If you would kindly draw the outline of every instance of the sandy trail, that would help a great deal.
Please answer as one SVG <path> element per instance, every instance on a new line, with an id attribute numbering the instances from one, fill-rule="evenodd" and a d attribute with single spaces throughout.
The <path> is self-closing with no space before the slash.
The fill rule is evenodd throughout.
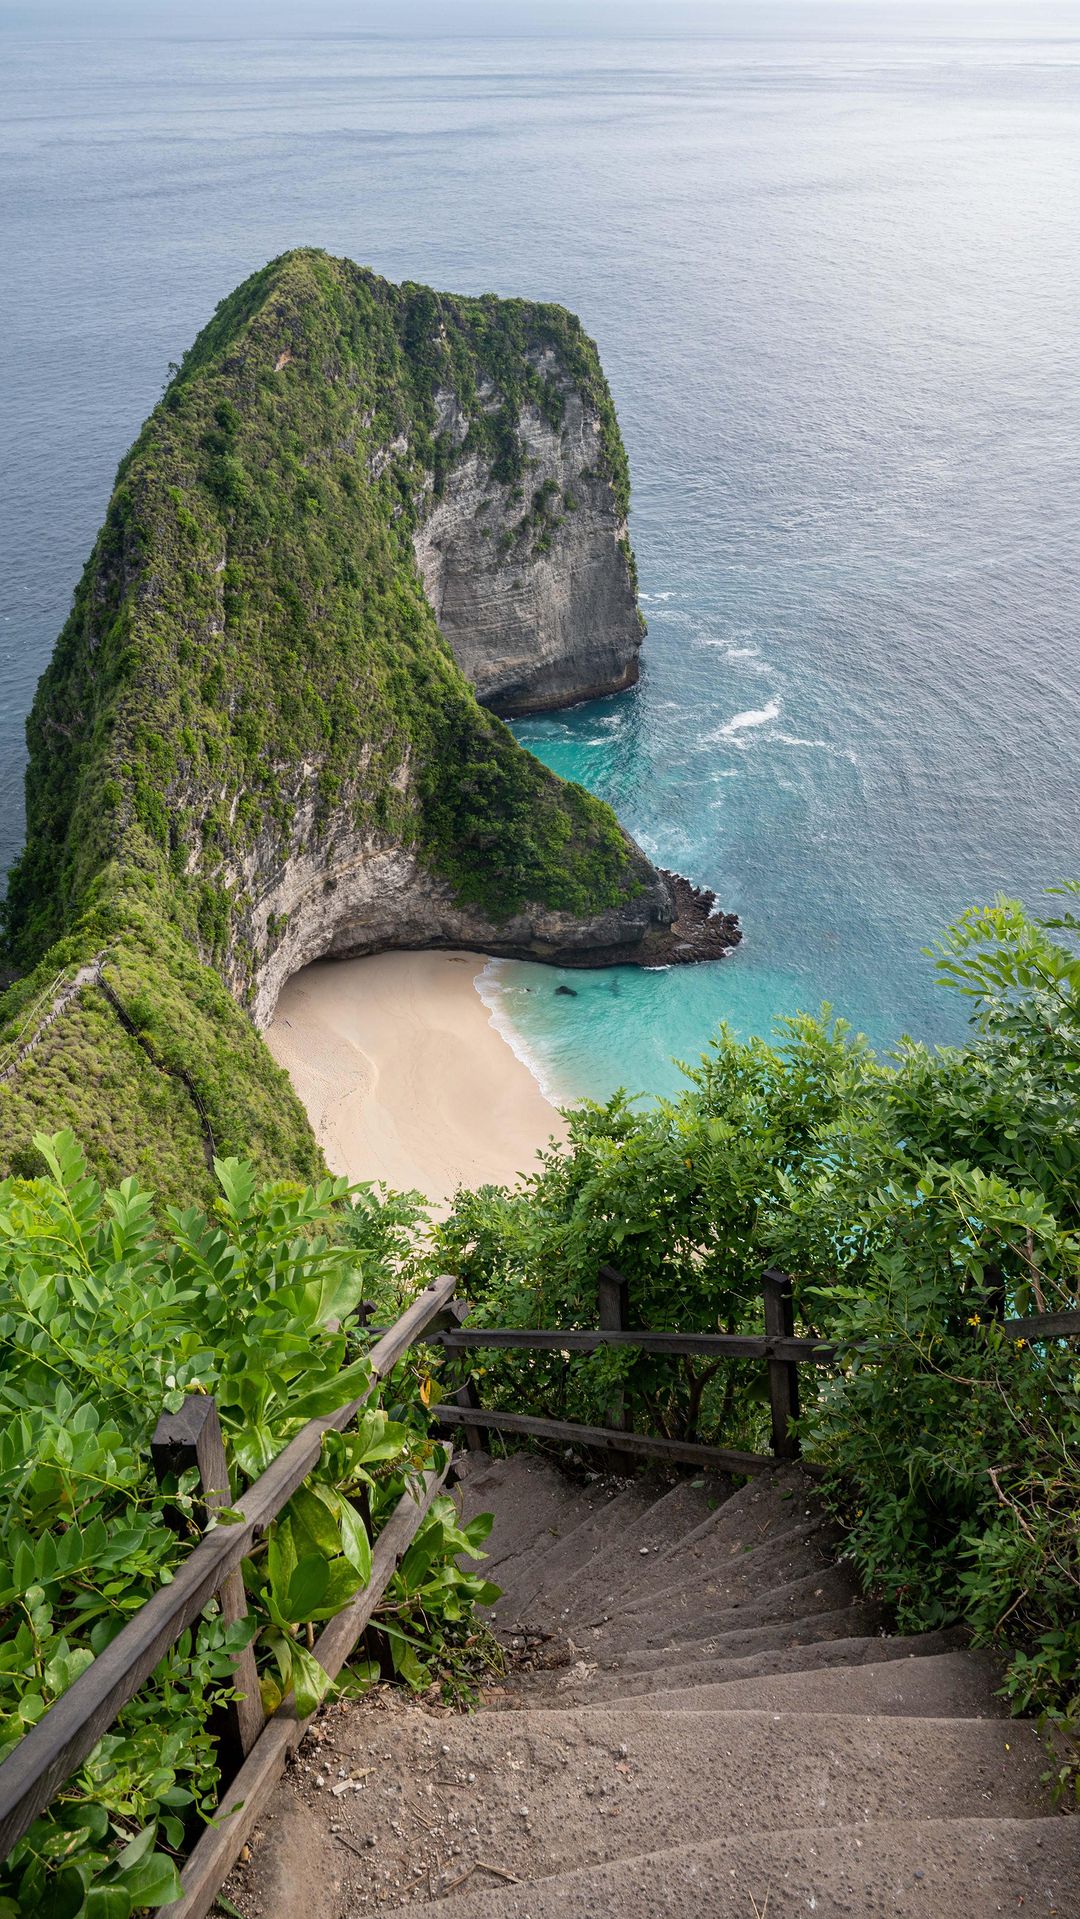
<path id="1" fill-rule="evenodd" d="M 494 1027 L 474 985 L 486 962 L 474 953 L 394 952 L 357 960 L 315 962 L 288 981 L 265 1037 L 274 1056 L 290 1075 L 332 1170 L 356 1180 L 380 1180 L 397 1189 L 419 1188 L 442 1213 L 458 1184 L 509 1183 L 535 1168 L 537 1150 L 566 1128 L 530 1073 Z"/>

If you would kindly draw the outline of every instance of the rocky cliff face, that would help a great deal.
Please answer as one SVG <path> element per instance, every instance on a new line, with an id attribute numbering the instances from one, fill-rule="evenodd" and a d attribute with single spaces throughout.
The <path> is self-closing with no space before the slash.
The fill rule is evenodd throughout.
<path id="1" fill-rule="evenodd" d="M 469 445 L 469 417 L 453 389 L 441 388 L 435 397 L 440 431 L 455 453 L 439 489 L 426 495 L 413 541 L 422 580 L 441 630 L 481 701 L 500 713 L 517 715 L 560 707 L 625 689 L 636 682 L 643 627 L 637 606 L 626 520 L 605 465 L 604 423 L 595 400 L 574 383 L 553 349 L 532 351 L 528 360 L 555 405 L 553 417 L 530 399 L 517 414 L 517 431 L 524 457 L 520 477 L 498 478 L 489 452 Z M 475 406 L 490 415 L 500 408 L 500 393 L 490 381 L 476 392 Z"/>
<path id="2" fill-rule="evenodd" d="M 280 991 L 291 976 L 315 958 L 359 957 L 392 948 L 462 947 L 496 956 L 539 960 L 567 965 L 640 962 L 646 955 L 646 942 L 666 937 L 675 913 L 668 881 L 641 858 L 641 890 L 631 899 L 593 913 L 564 912 L 527 906 L 498 923 L 478 907 L 461 903 L 451 888 L 410 851 L 382 836 L 343 831 L 330 842 L 312 832 L 313 820 L 298 809 L 296 847 L 286 864 L 274 866 L 272 885 L 260 885 L 257 852 L 235 876 L 250 903 L 239 928 L 242 937 L 234 951 L 257 954 L 253 993 L 245 961 L 223 964 L 224 979 L 237 996 L 247 993 L 250 1013 L 260 1029 L 270 1022 Z"/>
<path id="3" fill-rule="evenodd" d="M 690 958 L 727 937 L 708 900 L 687 905 L 595 797 L 558 779 L 519 747 L 490 706 L 520 712 L 612 690 L 635 678 L 640 637 L 626 529 L 627 463 L 595 347 L 564 309 L 391 286 L 355 264 L 304 250 L 273 262 L 229 297 L 197 340 L 129 454 L 28 724 L 27 842 L 3 907 L 8 955 L 23 974 L 0 1009 L 0 1047 L 90 964 L 95 970 L 3 1088 L 0 1158 L 23 1164 L 34 1131 L 68 1123 L 87 1141 L 102 1176 L 157 1168 L 173 1194 L 193 1190 L 215 1153 L 244 1153 L 283 1173 L 318 1161 L 305 1119 L 257 1037 L 287 976 L 314 957 L 447 944 L 577 965 Z"/>

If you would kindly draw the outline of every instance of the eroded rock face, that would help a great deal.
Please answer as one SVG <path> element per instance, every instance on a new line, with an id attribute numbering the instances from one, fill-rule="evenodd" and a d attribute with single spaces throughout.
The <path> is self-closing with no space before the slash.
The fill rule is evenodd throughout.
<path id="1" fill-rule="evenodd" d="M 433 489 L 413 542 L 425 589 L 442 630 L 481 701 L 502 714 L 516 715 L 557 708 L 622 690 L 637 682 L 643 629 L 637 608 L 626 524 L 603 466 L 601 418 L 593 402 L 567 379 L 553 353 L 532 355 L 538 372 L 561 392 L 563 417 L 557 426 L 530 401 L 518 413 L 518 430 L 526 458 L 525 472 L 514 483 L 495 479 L 490 454 L 463 449 L 470 424 L 455 393 L 444 389 L 436 396 L 440 431 L 459 450 L 436 494 Z M 499 397 L 490 389 L 477 395 L 480 408 L 494 409 Z"/>
<path id="2" fill-rule="evenodd" d="M 327 838 L 316 830 L 314 801 L 295 807 L 292 855 L 268 870 L 257 847 L 232 877 L 249 901 L 242 935 L 257 957 L 251 1014 L 260 1029 L 268 1025 L 286 979 L 316 958 L 360 957 L 387 949 L 468 948 L 492 955 L 587 966 L 641 961 L 656 940 L 668 938 L 674 910 L 670 886 L 629 840 L 639 870 L 640 891 L 623 905 L 585 917 L 532 907 L 496 925 L 481 910 L 458 903 L 449 884 L 423 865 L 411 851 L 381 836 L 350 833 L 342 824 Z M 227 961 L 223 970 L 229 987 L 241 998 L 247 982 L 239 961 Z"/>

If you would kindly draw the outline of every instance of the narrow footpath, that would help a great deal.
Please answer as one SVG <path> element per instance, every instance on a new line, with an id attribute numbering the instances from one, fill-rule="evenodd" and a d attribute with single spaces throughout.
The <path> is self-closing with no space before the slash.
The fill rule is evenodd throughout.
<path id="1" fill-rule="evenodd" d="M 505 1589 L 493 1617 L 515 1668 L 470 1716 L 428 1710 L 387 1693 L 330 1707 L 304 1748 L 229 1895 L 246 1919 L 400 1919 L 430 1910 L 441 1919 L 873 1919 L 986 1919 L 1006 1913 L 1080 1919 L 1080 1820 L 1054 1813 L 1042 1779 L 1050 1760 L 1032 1725 L 1003 1716 L 991 1662 L 948 1633 L 890 1637 L 878 1608 L 859 1598 L 830 1522 L 797 1466 L 757 1478 L 733 1493 L 727 1480 L 707 1477 L 578 1483 L 532 1455 L 478 1466 L 462 1486 L 468 1510 L 496 1513 L 486 1572 Z"/>

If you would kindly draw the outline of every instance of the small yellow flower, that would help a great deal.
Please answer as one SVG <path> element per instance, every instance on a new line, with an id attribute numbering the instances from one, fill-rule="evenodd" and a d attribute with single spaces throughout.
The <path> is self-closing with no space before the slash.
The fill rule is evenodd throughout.
<path id="1" fill-rule="evenodd" d="M 968 1326 L 977 1327 L 981 1322 L 980 1315 L 976 1313 L 968 1317 L 967 1322 Z"/>
<path id="2" fill-rule="evenodd" d="M 1027 1345 L 1027 1341 L 1022 1337 L 1015 1339 L 1015 1346 L 1017 1350 L 1023 1349 Z"/>

